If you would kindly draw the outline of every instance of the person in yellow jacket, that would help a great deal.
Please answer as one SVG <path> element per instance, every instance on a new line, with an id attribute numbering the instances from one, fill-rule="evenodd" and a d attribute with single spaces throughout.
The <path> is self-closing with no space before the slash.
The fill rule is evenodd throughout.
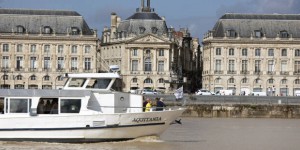
<path id="1" fill-rule="evenodd" d="M 150 112 L 152 105 L 151 99 L 148 98 L 147 100 L 146 109 L 145 107 L 145 112 Z"/>

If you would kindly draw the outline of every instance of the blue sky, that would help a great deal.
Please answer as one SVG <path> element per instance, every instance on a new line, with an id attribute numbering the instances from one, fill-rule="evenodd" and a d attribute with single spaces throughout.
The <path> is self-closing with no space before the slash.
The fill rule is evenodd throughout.
<path id="1" fill-rule="evenodd" d="M 166 19 L 168 27 L 172 26 L 177 30 L 181 27 L 189 28 L 189 29 L 194 37 L 199 37 L 201 42 L 204 33 L 212 29 L 217 19 L 225 13 L 267 13 L 300 14 L 300 8 L 299 10 L 300 0 L 151 0 L 151 6 L 160 16 L 164 16 Z M 90 27 L 94 29 L 98 29 L 98 33 L 102 32 L 104 26 L 110 26 L 110 13 L 115 12 L 123 19 L 125 19 L 133 14 L 140 5 L 141 0 L 0 0 L 0 7 L 5 8 L 41 9 L 66 10 L 71 10 L 76 11 L 84 17 Z"/>

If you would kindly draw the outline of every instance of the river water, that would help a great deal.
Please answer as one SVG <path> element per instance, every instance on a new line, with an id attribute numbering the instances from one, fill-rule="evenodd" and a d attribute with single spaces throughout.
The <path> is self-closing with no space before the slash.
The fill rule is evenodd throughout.
<path id="1" fill-rule="evenodd" d="M 218 149 L 227 150 L 282 150 L 286 149 L 291 150 L 300 150 L 300 120 L 286 119 L 240 119 L 200 118 L 182 118 L 182 125 L 173 125 L 163 134 L 159 137 L 144 137 L 133 140 L 120 142 L 109 142 L 86 144 L 73 144 L 51 143 L 25 142 L 0 142 L 0 150 L 7 150 L 5 149 L 13 150 L 17 149 L 26 150 L 83 150 L 81 149 L 90 150 L 202 150 L 220 150 Z"/>

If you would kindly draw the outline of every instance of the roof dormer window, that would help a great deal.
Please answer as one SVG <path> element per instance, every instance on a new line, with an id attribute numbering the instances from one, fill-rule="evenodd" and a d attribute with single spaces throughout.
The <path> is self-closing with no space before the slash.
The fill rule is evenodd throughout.
<path id="1" fill-rule="evenodd" d="M 156 27 L 152 27 L 151 29 L 153 34 L 156 34 L 158 30 Z"/>
<path id="2" fill-rule="evenodd" d="M 17 33 L 21 34 L 25 32 L 25 28 L 23 26 L 19 25 L 18 27 L 17 25 Z"/>
<path id="3" fill-rule="evenodd" d="M 232 29 L 229 30 L 228 29 L 226 35 L 227 33 L 227 37 L 236 37 L 236 31 Z"/>
<path id="4" fill-rule="evenodd" d="M 140 30 L 140 34 L 144 34 L 144 33 L 146 29 L 144 27 L 140 27 L 139 30 Z"/>
<path id="5" fill-rule="evenodd" d="M 80 31 L 79 28 L 75 27 L 72 27 L 71 30 L 71 34 L 74 35 L 79 35 Z"/>
<path id="6" fill-rule="evenodd" d="M 44 29 L 44 34 L 51 34 L 52 32 L 52 31 L 51 27 L 47 26 L 45 26 Z"/>
<path id="7" fill-rule="evenodd" d="M 280 31 L 280 38 L 288 38 L 289 37 L 289 33 L 288 32 L 284 30 L 285 31 Z"/>
<path id="8" fill-rule="evenodd" d="M 254 33 L 255 38 L 261 38 L 262 37 L 262 33 L 261 30 L 255 30 Z"/>

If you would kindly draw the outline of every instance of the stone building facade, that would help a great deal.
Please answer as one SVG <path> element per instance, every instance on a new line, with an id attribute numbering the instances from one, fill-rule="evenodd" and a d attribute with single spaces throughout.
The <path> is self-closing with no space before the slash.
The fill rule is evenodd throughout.
<path id="1" fill-rule="evenodd" d="M 185 70 L 187 65 L 189 70 L 192 68 L 193 58 L 193 50 L 192 48 L 193 42 L 187 30 L 180 32 L 182 36 L 177 37 L 177 32 L 172 28 L 168 28 L 165 19 L 154 12 L 154 9 L 150 7 L 150 0 L 147 0 L 147 5 L 145 5 L 145 1 L 141 0 L 141 5 L 133 15 L 124 20 L 123 20 L 115 13 L 111 13 L 111 26 L 105 28 L 102 34 L 100 55 L 102 62 L 100 67 L 102 71 L 108 70 L 107 66 L 112 65 L 120 65 L 120 73 L 122 76 L 122 82 L 120 85 L 121 90 L 126 92 L 132 90 L 139 90 L 147 88 L 153 89 L 164 92 L 170 92 L 182 85 L 186 75 Z M 183 43 L 187 43 L 185 48 L 182 47 Z M 186 79 L 186 83 L 192 79 Z"/>
<path id="2" fill-rule="evenodd" d="M 61 77 L 66 73 L 89 72 L 97 72 L 97 59 L 96 57 L 98 45 L 98 39 L 96 31 L 90 29 L 81 15 L 76 12 L 70 11 L 38 10 L 10 9 L 0 9 L 0 64 L 1 68 L 0 75 L 1 78 L 0 83 L 0 88 L 21 89 L 25 88 L 34 89 L 55 89 L 63 86 L 65 80 Z"/>
<path id="3" fill-rule="evenodd" d="M 206 34 L 203 40 L 203 87 L 215 92 L 222 89 L 233 89 L 238 94 L 242 94 L 252 92 L 266 92 L 269 96 L 274 91 L 276 96 L 295 95 L 295 91 L 300 90 L 300 19 L 300 15 L 263 14 L 226 14 L 218 20 L 213 29 Z"/>

